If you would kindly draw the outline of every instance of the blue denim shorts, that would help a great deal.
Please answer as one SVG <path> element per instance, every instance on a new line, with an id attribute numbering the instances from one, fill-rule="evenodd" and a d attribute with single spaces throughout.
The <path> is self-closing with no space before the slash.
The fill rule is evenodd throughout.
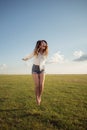
<path id="1" fill-rule="evenodd" d="M 39 65 L 37 65 L 33 64 L 32 69 L 32 74 L 35 73 L 37 74 L 44 73 L 45 70 L 43 68 L 41 71 Z"/>

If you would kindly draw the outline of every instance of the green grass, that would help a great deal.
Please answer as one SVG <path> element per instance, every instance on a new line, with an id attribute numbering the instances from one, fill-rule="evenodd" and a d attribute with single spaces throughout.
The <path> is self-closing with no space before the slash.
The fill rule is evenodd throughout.
<path id="1" fill-rule="evenodd" d="M 34 85 L 33 80 L 31 75 L 0 75 L 0 130 L 86 130 L 87 128 L 87 75 L 46 75 L 45 86 L 42 98 L 41 106 L 37 106 L 35 99 L 34 89 Z"/>

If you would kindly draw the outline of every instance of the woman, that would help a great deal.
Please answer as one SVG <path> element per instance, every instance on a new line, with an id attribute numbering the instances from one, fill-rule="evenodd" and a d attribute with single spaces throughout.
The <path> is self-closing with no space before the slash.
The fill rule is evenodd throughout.
<path id="1" fill-rule="evenodd" d="M 37 42 L 35 48 L 32 54 L 31 54 L 24 58 L 22 59 L 25 61 L 33 57 L 34 57 L 34 59 L 32 69 L 32 75 L 34 80 L 35 86 L 35 92 L 37 104 L 40 105 L 41 101 L 41 98 L 44 86 L 45 76 L 45 64 L 48 54 L 48 45 L 46 41 L 44 40 L 40 40 L 38 41 Z"/>

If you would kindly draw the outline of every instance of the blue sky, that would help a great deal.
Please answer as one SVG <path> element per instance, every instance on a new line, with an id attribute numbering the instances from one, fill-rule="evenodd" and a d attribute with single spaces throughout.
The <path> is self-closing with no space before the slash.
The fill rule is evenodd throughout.
<path id="1" fill-rule="evenodd" d="M 48 43 L 49 47 L 49 59 L 57 59 L 57 62 L 50 64 L 47 65 L 47 73 L 87 73 L 86 64 L 87 66 L 87 1 L 85 0 L 36 0 L 0 0 L 0 73 L 19 73 L 17 74 L 24 73 L 30 73 L 31 69 L 32 61 L 31 59 L 28 63 L 24 63 L 21 59 L 26 55 L 30 53 L 31 53 L 35 46 L 37 40 L 41 39 L 45 39 Z M 82 58 L 85 57 L 85 60 L 81 60 L 79 59 L 84 59 Z M 52 69 L 54 66 L 55 70 Z"/>

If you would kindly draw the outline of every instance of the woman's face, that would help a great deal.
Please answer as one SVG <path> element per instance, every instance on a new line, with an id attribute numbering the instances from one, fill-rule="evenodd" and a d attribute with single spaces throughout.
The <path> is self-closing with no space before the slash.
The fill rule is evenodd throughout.
<path id="1" fill-rule="evenodd" d="M 44 41 L 42 42 L 41 43 L 40 48 L 44 50 L 45 48 L 46 50 L 47 45 Z"/>

